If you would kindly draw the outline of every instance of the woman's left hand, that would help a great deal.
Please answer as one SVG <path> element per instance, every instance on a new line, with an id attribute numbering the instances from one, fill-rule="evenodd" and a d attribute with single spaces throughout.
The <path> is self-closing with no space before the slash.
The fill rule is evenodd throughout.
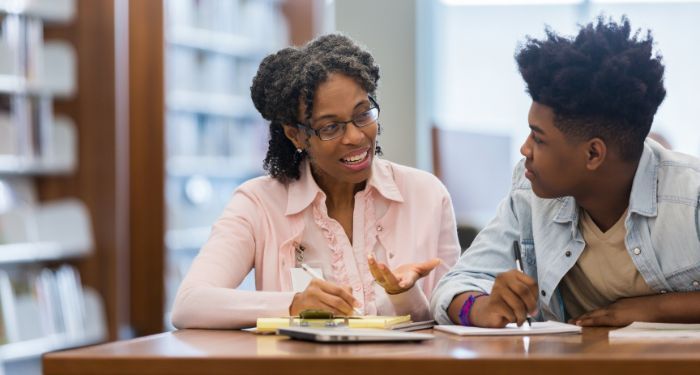
<path id="1" fill-rule="evenodd" d="M 439 265 L 441 261 L 437 258 L 421 263 L 404 264 L 391 271 L 386 264 L 377 262 L 373 255 L 369 255 L 368 258 L 369 269 L 378 284 L 383 287 L 388 294 L 397 294 L 402 293 L 412 288 L 417 280 L 429 274 L 433 269 Z"/>

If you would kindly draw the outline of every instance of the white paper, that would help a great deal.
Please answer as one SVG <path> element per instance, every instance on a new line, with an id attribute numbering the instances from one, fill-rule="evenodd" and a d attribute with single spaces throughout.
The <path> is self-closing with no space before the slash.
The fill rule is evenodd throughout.
<path id="1" fill-rule="evenodd" d="M 700 324 L 685 324 L 663 323 L 635 322 L 625 327 L 609 331 L 609 339 L 614 340 L 627 340 L 650 339 L 695 339 L 700 340 Z"/>
<path id="2" fill-rule="evenodd" d="M 294 292 L 303 292 L 311 281 L 313 277 L 301 268 L 291 268 L 290 271 L 291 272 L 292 286 Z M 323 273 L 321 268 L 310 268 L 318 275 L 322 275 Z"/>
<path id="3" fill-rule="evenodd" d="M 514 323 L 510 323 L 503 328 L 493 328 L 471 327 L 455 325 L 439 325 L 434 327 L 434 329 L 462 336 L 490 336 L 513 335 L 532 335 L 551 334 L 568 333 L 581 334 L 581 327 L 579 326 L 553 321 L 546 321 L 544 322 L 533 322 L 531 327 L 526 323 L 519 327 Z"/>

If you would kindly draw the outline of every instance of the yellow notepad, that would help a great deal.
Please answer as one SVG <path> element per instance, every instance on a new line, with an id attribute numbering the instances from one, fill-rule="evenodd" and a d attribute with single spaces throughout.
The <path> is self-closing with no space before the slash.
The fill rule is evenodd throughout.
<path id="1" fill-rule="evenodd" d="M 411 320 L 410 315 L 405 315 L 401 316 L 355 316 L 347 318 L 348 328 L 369 328 L 390 329 L 393 325 L 410 322 Z M 285 328 L 290 326 L 290 321 L 289 317 L 282 317 L 278 318 L 257 318 L 256 331 L 262 333 L 273 332 L 280 328 Z M 311 326 L 324 326 L 326 323 L 331 322 L 336 325 L 341 325 L 345 323 L 345 318 L 335 318 L 333 319 L 307 319 L 303 320 Z M 294 317 L 292 325 L 300 325 L 302 320 Z"/>

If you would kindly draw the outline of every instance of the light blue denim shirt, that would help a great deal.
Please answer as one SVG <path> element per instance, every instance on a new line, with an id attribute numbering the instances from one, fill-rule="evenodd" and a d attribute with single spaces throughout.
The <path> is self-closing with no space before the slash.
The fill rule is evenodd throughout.
<path id="1" fill-rule="evenodd" d="M 538 319 L 563 321 L 567 318 L 558 286 L 563 277 L 576 262 L 586 245 L 578 226 L 579 214 L 578 206 L 573 197 L 550 199 L 538 198 L 531 189 L 530 182 L 524 176 L 524 161 L 515 168 L 511 192 L 499 205 L 496 216 L 479 234 L 457 263 L 439 282 L 431 300 L 431 311 L 439 324 L 452 324 L 446 311 L 454 296 L 467 291 L 490 292 L 496 276 L 515 267 L 512 248 L 513 241 L 518 240 L 521 245 L 524 271 L 539 283 Z M 700 190 L 700 159 L 667 150 L 654 141 L 647 140 L 634 179 L 625 223 L 626 231 L 625 244 L 630 257 L 650 288 L 659 293 L 700 291 L 700 233 L 698 205 Z"/>

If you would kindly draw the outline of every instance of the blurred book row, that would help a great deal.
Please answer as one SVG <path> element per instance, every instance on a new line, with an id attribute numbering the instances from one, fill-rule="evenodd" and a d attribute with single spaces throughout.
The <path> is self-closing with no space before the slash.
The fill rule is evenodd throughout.
<path id="1" fill-rule="evenodd" d="M 46 202 L 37 201 L 32 180 L 18 177 L 0 178 L 0 345 L 0 359 L 8 360 L 37 356 L 47 351 L 102 341 L 106 338 L 106 323 L 101 299 L 98 293 L 88 288 L 83 288 L 78 270 L 64 262 L 91 255 L 94 245 L 90 216 L 86 206 L 79 200 L 70 198 Z M 48 267 L 49 263 L 57 266 Z"/>
<path id="2" fill-rule="evenodd" d="M 63 265 L 55 269 L 48 268 L 24 269 L 0 269 L 0 314 L 0 358 L 7 360 L 24 358 L 42 354 L 44 349 L 50 350 L 102 341 L 106 337 L 104 313 L 99 295 L 90 288 L 83 288 L 78 271 L 73 266 Z"/>
<path id="3" fill-rule="evenodd" d="M 76 74 L 75 51 L 71 45 L 63 41 L 43 41 L 43 22 L 65 22 L 73 16 L 74 4 L 72 0 L 1 0 L 0 5 L 0 173 L 11 174 L 53 174 L 70 172 L 76 167 L 76 133 L 74 124 L 67 117 L 53 116 L 53 98 L 70 96 L 75 92 Z"/>

